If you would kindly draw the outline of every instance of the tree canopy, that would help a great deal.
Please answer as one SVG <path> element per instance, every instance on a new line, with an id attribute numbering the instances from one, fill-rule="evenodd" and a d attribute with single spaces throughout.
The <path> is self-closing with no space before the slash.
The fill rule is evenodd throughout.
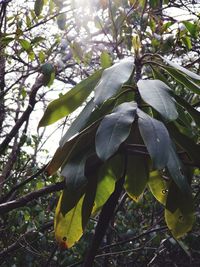
<path id="1" fill-rule="evenodd" d="M 197 1 L 141 0 L 118 1 L 102 0 L 96 1 L 52 0 L 19 1 L 1 0 L 0 5 L 0 187 L 1 192 L 0 203 L 1 246 L 0 259 L 2 266 L 154 266 L 165 264 L 180 266 L 198 266 L 200 241 L 198 233 L 199 215 L 200 117 L 199 33 L 200 29 L 199 14 L 200 6 Z M 54 141 L 60 139 L 58 147 L 54 153 Z"/>

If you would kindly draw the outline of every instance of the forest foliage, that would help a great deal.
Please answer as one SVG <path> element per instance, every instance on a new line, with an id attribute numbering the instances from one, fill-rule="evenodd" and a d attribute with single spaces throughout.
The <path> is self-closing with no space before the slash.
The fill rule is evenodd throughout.
<path id="1" fill-rule="evenodd" d="M 0 183 L 1 243 L 0 261 L 3 266 L 88 266 L 155 266 L 174 263 L 178 266 L 196 266 L 200 263 L 198 259 L 200 243 L 198 231 L 199 219 L 199 188 L 200 146 L 199 142 L 200 116 L 199 34 L 200 30 L 199 13 L 199 4 L 194 1 L 160 1 L 156 0 L 144 1 L 112 1 L 108 0 L 90 1 L 71 1 L 49 0 L 21 1 L 3 0 L 0 4 L 0 152 Z M 60 138 L 57 150 L 53 154 L 49 143 L 45 146 L 54 131 L 58 131 L 56 138 Z"/>

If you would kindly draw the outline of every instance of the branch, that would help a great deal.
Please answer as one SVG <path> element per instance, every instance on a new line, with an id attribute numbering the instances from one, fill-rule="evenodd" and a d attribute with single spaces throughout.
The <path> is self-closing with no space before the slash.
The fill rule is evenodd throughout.
<path id="1" fill-rule="evenodd" d="M 17 121 L 15 125 L 11 130 L 3 141 L 0 145 L 0 154 L 3 154 L 6 149 L 8 145 L 12 139 L 17 133 L 23 124 L 29 117 L 34 108 L 35 105 L 37 101 L 36 100 L 36 96 L 37 92 L 39 89 L 43 84 L 43 75 L 40 75 L 36 80 L 36 81 L 33 86 L 30 94 L 29 101 L 28 105 L 26 109 L 23 113 L 22 115 Z"/>
<path id="2" fill-rule="evenodd" d="M 102 251 L 106 249 L 111 248 L 113 247 L 122 245 L 126 243 L 132 242 L 149 234 L 154 232 L 158 232 L 169 229 L 166 227 L 168 226 L 161 226 L 163 227 L 151 229 L 146 231 L 143 233 L 131 238 L 121 241 L 117 243 L 113 243 L 109 245 L 105 246 L 101 248 L 100 247 L 100 251 Z"/>
<path id="3" fill-rule="evenodd" d="M 24 180 L 20 183 L 19 183 L 12 188 L 7 194 L 1 197 L 0 202 L 1 203 L 2 203 L 9 199 L 12 194 L 20 188 L 28 183 L 41 174 L 45 169 L 47 165 L 44 165 L 43 167 L 39 169 L 36 173 Z"/>
<path id="4" fill-rule="evenodd" d="M 63 189 L 64 187 L 64 182 L 59 182 L 52 185 L 50 185 L 38 190 L 27 194 L 15 200 L 0 204 L 0 213 L 1 215 L 10 211 L 17 208 L 25 206 L 27 203 L 46 194 L 59 191 Z"/>
<path id="5" fill-rule="evenodd" d="M 53 226 L 53 222 L 51 221 L 43 225 L 36 233 L 36 229 L 33 229 L 28 231 L 19 237 L 18 240 L 11 245 L 1 251 L 0 254 L 1 259 L 0 260 L 0 264 L 2 263 L 8 254 L 12 253 L 12 252 L 25 247 L 22 245 L 22 241 L 28 238 L 34 239 L 33 238 L 34 236 L 40 232 L 43 232 L 47 230 Z"/>

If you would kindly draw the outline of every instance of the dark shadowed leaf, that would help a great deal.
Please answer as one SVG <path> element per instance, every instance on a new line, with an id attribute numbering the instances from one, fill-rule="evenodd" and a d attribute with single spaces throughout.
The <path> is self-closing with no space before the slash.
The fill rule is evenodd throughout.
<path id="1" fill-rule="evenodd" d="M 84 127 L 89 119 L 90 116 L 94 108 L 94 104 L 93 99 L 88 102 L 88 103 L 82 111 L 78 116 L 72 123 L 70 127 L 65 134 L 61 139 L 59 143 L 60 146 L 62 146 L 72 137 L 81 131 Z"/>
<path id="2" fill-rule="evenodd" d="M 44 4 L 44 0 L 35 0 L 34 9 L 35 14 L 37 17 L 41 14 Z"/>
<path id="3" fill-rule="evenodd" d="M 170 140 L 168 132 L 164 124 L 161 122 L 151 117 L 147 114 L 138 109 L 137 111 L 138 115 L 138 122 L 139 128 L 141 135 L 149 153 L 154 164 L 155 168 L 160 169 L 164 168 L 166 165 L 168 161 Z"/>
<path id="4" fill-rule="evenodd" d="M 89 153 L 85 153 L 85 154 L 77 156 L 74 158 L 70 159 L 67 163 L 63 168 L 61 172 L 61 176 L 63 176 L 65 180 L 65 189 L 63 192 L 63 200 L 61 204 L 61 209 L 64 215 L 74 207 L 77 203 L 83 194 L 85 193 L 87 182 L 88 181 L 85 175 L 85 164 Z"/>
<path id="5" fill-rule="evenodd" d="M 106 69 L 103 73 L 101 78 L 99 82 L 95 88 L 95 96 L 94 100 L 95 104 L 99 106 L 100 105 L 106 100 L 111 97 L 117 94 L 121 87 L 130 77 L 133 71 L 134 63 L 134 62 L 133 58 L 126 58 L 115 64 L 111 67 Z"/>
<path id="6" fill-rule="evenodd" d="M 186 195 L 186 196 L 191 194 L 191 192 L 190 187 L 184 174 L 183 167 L 174 148 L 172 144 L 171 143 L 168 147 L 169 151 L 169 157 L 167 165 L 167 168 L 169 172 L 171 177 L 174 181 L 183 194 Z"/>
<path id="7" fill-rule="evenodd" d="M 200 86 L 196 84 L 192 81 L 183 73 L 176 69 L 171 67 L 165 67 L 167 66 L 163 67 L 163 69 L 165 69 L 175 80 L 179 82 L 187 88 L 197 94 L 200 94 Z"/>
<path id="8" fill-rule="evenodd" d="M 99 107 L 95 106 L 93 99 L 88 102 L 88 103 L 82 111 L 78 116 L 72 123 L 70 127 L 62 138 L 59 143 L 61 147 L 62 146 L 72 137 L 76 134 L 81 131 L 85 128 L 89 126 L 96 121 L 107 114 L 112 111 L 113 107 L 118 103 L 118 100 L 121 101 L 121 99 L 125 101 L 126 100 L 130 99 L 129 95 L 131 94 L 132 96 L 132 92 L 126 91 L 124 91 L 116 96 L 116 97 L 111 98 L 106 101 Z"/>
<path id="9" fill-rule="evenodd" d="M 88 222 L 90 215 L 91 217 L 92 210 L 95 204 L 94 205 L 96 195 L 98 179 L 98 177 L 97 173 L 94 173 L 94 175 L 92 175 L 89 177 L 88 178 L 88 183 L 86 187 L 86 190 L 83 202 L 82 209 L 82 227 L 84 230 Z"/>
<path id="10" fill-rule="evenodd" d="M 160 69 L 157 68 L 151 65 L 152 70 L 154 79 L 157 80 L 161 80 L 163 82 L 170 88 L 170 86 L 169 82 L 165 76 L 164 76 L 160 70 Z"/>
<path id="11" fill-rule="evenodd" d="M 149 174 L 148 165 L 147 159 L 145 158 L 141 155 L 129 155 L 128 158 L 127 170 L 125 182 L 125 188 L 128 194 L 133 200 L 138 201 L 140 196 L 143 192 L 147 183 Z"/>
<path id="12" fill-rule="evenodd" d="M 188 154 L 190 159 L 192 159 L 193 162 L 197 164 L 197 166 L 200 166 L 200 145 L 195 143 L 192 139 L 180 132 L 180 131 L 178 128 L 178 124 L 171 123 L 167 126 L 171 136 L 175 137 L 174 138 L 176 143 Z"/>
<path id="13" fill-rule="evenodd" d="M 170 121 L 176 119 L 178 115 L 175 105 L 174 100 L 170 94 L 169 95 L 170 88 L 163 82 L 159 80 L 140 80 L 137 85 L 141 96 L 144 101 L 150 105 L 162 115 L 165 119 Z"/>
<path id="14" fill-rule="evenodd" d="M 169 211 L 173 213 L 178 209 L 184 214 L 186 214 L 193 211 L 194 208 L 193 205 L 192 193 L 185 195 L 179 188 L 174 181 L 171 181 L 169 184 L 168 192 L 167 196 L 166 207 Z M 173 200 L 176 199 L 176 201 Z"/>
<path id="15" fill-rule="evenodd" d="M 42 118 L 39 123 L 39 127 L 46 126 L 51 124 L 68 115 L 80 106 L 86 99 L 94 88 L 101 76 L 102 71 L 100 70 L 95 73 L 88 78 L 82 81 L 73 88 L 68 92 L 62 96 L 55 100 L 50 103 L 47 108 Z"/>
<path id="16" fill-rule="evenodd" d="M 104 102 L 100 107 L 96 106 L 96 108 L 92 113 L 87 123 L 86 122 L 86 126 L 88 126 L 102 117 L 103 117 L 107 114 L 108 114 L 112 111 L 114 107 L 118 105 L 118 104 L 121 100 L 121 98 L 123 102 L 127 102 L 124 100 L 130 100 L 129 96 L 130 92 L 129 90 L 124 90 L 118 94 L 114 97 L 110 98 Z M 133 98 L 132 99 L 133 101 Z"/>
<path id="17" fill-rule="evenodd" d="M 189 70 L 179 65 L 178 64 L 171 61 L 167 59 L 162 57 L 163 61 L 167 63 L 169 65 L 175 69 L 176 69 L 180 71 L 189 77 L 195 80 L 200 81 L 200 76 Z"/>
<path id="18" fill-rule="evenodd" d="M 191 130 L 192 121 L 192 117 L 187 113 L 189 112 L 186 112 L 182 106 L 178 105 L 177 104 L 177 109 L 179 116 L 176 122 L 174 123 L 179 123 L 180 125 L 180 130 L 181 128 L 183 132 L 183 128 L 188 135 L 192 137 L 193 136 L 194 136 L 192 128 Z"/>
<path id="19" fill-rule="evenodd" d="M 127 138 L 130 132 L 132 123 L 133 123 L 137 106 L 135 102 L 127 102 L 120 105 L 114 109 L 112 113 L 106 116 L 105 117 L 100 124 L 96 134 L 95 144 L 96 146 L 96 152 L 99 158 L 103 160 L 104 161 L 108 159 L 110 157 L 117 151 L 119 147 Z"/>
<path id="20" fill-rule="evenodd" d="M 183 98 L 177 95 L 173 94 L 173 97 L 176 99 L 177 103 L 178 103 L 185 108 L 194 120 L 197 126 L 200 126 L 200 112 L 197 110 L 191 105 Z"/>
<path id="21" fill-rule="evenodd" d="M 73 156 L 77 155 L 84 150 L 84 151 L 90 148 L 94 139 L 95 133 L 97 128 L 99 124 L 99 122 L 93 124 L 89 127 L 85 129 L 77 135 L 72 139 L 71 139 L 67 142 L 61 147 L 61 146 L 57 149 L 51 161 L 48 165 L 46 169 L 46 171 L 47 175 L 51 175 L 55 173 L 61 166 L 65 161 L 66 163 L 68 159 Z"/>

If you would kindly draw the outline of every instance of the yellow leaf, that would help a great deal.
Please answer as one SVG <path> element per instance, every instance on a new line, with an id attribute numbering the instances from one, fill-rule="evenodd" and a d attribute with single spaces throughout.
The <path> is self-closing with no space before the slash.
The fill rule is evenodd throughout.
<path id="1" fill-rule="evenodd" d="M 107 164 L 103 165 L 99 172 L 99 179 L 95 198 L 94 205 L 92 212 L 93 215 L 96 214 L 105 203 L 113 192 L 115 187 L 115 184 L 116 180 L 114 175 L 111 169 L 107 169 Z"/>
<path id="2" fill-rule="evenodd" d="M 174 237 L 178 239 L 179 238 L 186 234 L 187 232 L 191 230 L 195 220 L 193 212 L 187 213 L 189 214 L 184 214 L 178 209 L 173 213 L 172 214 L 169 210 L 165 209 L 165 220 L 168 227 Z"/>
<path id="3" fill-rule="evenodd" d="M 135 35 L 133 36 L 132 37 L 132 46 L 135 53 L 136 54 L 138 54 L 141 48 L 141 44 L 139 35 Z"/>
<path id="4" fill-rule="evenodd" d="M 149 187 L 151 192 L 153 195 L 161 204 L 165 205 L 166 203 L 167 196 L 169 185 L 161 176 L 159 172 L 160 171 L 152 171 L 150 174 L 148 184 Z"/>
<path id="5" fill-rule="evenodd" d="M 56 208 L 54 224 L 55 233 L 55 237 L 60 247 L 65 248 L 69 248 L 73 246 L 81 237 L 83 233 L 81 215 L 81 211 L 82 207 L 83 197 L 82 197 L 74 208 L 67 213 L 62 215 L 61 206 L 63 192 L 60 197 Z"/>

